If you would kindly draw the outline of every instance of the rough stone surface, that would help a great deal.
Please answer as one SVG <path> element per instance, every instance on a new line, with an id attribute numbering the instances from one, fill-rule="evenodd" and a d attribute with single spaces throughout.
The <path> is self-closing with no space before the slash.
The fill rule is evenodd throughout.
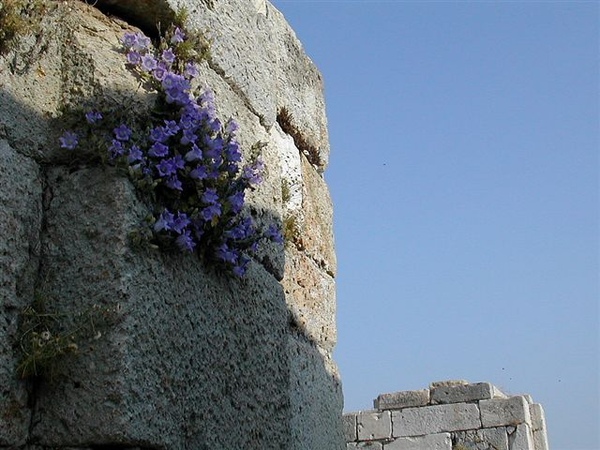
<path id="1" fill-rule="evenodd" d="M 343 422 L 343 429 L 345 442 L 350 442 L 358 440 L 357 427 L 357 413 L 347 413 L 349 414 L 344 414 L 342 418 Z"/>
<path id="2" fill-rule="evenodd" d="M 454 403 L 474 401 L 474 400 L 489 399 L 500 397 L 505 398 L 505 396 L 494 386 L 490 383 L 474 383 L 474 384 L 443 386 L 436 387 L 431 390 L 431 399 L 432 403 Z"/>
<path id="3" fill-rule="evenodd" d="M 501 399 L 483 400 L 479 402 L 481 413 L 481 419 L 484 427 L 507 426 L 511 425 L 514 426 L 523 423 L 531 424 L 529 408 L 529 404 L 524 396 L 516 396 L 505 399 Z"/>
<path id="4" fill-rule="evenodd" d="M 457 431 L 473 429 L 481 427 L 481 422 L 479 416 L 479 408 L 474 404 L 451 404 L 447 405 L 440 405 L 428 406 L 417 408 L 407 408 L 400 411 L 392 411 L 393 431 L 393 437 L 416 436 L 451 431 Z"/>
<path id="5" fill-rule="evenodd" d="M 358 412 L 357 421 L 358 436 L 359 440 L 370 440 L 390 438 L 392 433 L 392 426 L 390 412 L 388 411 L 379 412 L 375 411 L 366 411 L 362 412 Z"/>
<path id="6" fill-rule="evenodd" d="M 32 301 L 34 292 L 33 280 L 37 271 L 40 248 L 39 239 L 42 216 L 42 186 L 38 165 L 32 160 L 19 154 L 4 140 L 0 140 L 0 299 L 0 411 L 0 446 L 23 444 L 27 437 L 31 414 L 28 408 L 28 397 L 25 383 L 18 380 L 16 374 L 19 354 L 17 350 L 20 344 L 19 339 L 18 324 L 21 312 Z"/>
<path id="7" fill-rule="evenodd" d="M 379 395 L 374 401 L 374 408 L 382 410 L 402 409 L 408 407 L 424 406 L 428 404 L 430 399 L 430 392 L 427 388 L 423 390 L 411 391 L 404 391 L 393 393 Z"/>
<path id="8" fill-rule="evenodd" d="M 392 425 L 392 437 L 373 437 L 369 435 L 358 435 L 357 440 L 351 429 L 346 435 L 347 449 L 354 449 L 372 442 L 382 443 L 383 450 L 433 450 L 437 449 L 454 450 L 548 450 L 548 444 L 543 411 L 540 405 L 534 403 L 529 395 L 508 398 L 494 386 L 488 383 L 469 383 L 465 380 L 432 382 L 429 390 L 396 392 L 388 394 L 381 394 L 375 401 L 375 410 L 367 412 L 373 417 L 381 417 L 381 413 L 391 413 Z M 345 420 L 351 420 L 364 413 L 358 412 L 345 414 Z M 410 402 L 423 404 L 413 407 L 405 407 Z"/>
<path id="9" fill-rule="evenodd" d="M 487 428 L 476 430 L 472 430 L 455 433 L 453 441 L 456 447 L 462 446 L 466 450 L 509 450 L 508 445 L 507 430 L 503 428 Z"/>
<path id="10" fill-rule="evenodd" d="M 370 441 L 366 442 L 348 443 L 347 450 L 365 449 L 366 450 L 382 450 L 383 448 L 383 443 L 375 441 Z"/>
<path id="11" fill-rule="evenodd" d="M 320 73 L 304 52 L 302 46 L 280 12 L 268 2 L 257 3 L 241 0 L 222 0 L 210 2 L 207 8 L 206 4 L 188 0 L 141 1 L 133 0 L 100 0 L 98 4 L 127 15 L 146 29 L 153 30 L 157 21 L 165 24 L 171 21 L 175 11 L 185 7 L 188 13 L 187 26 L 207 33 L 212 42 L 211 49 L 211 66 L 230 82 L 267 127 L 271 127 L 275 122 L 278 111 L 285 107 L 293 116 L 297 127 L 311 146 L 317 149 L 320 169 L 327 165 L 329 148 L 322 79 Z"/>
<path id="12" fill-rule="evenodd" d="M 103 338 L 82 349 L 82 354 L 63 368 L 65 382 L 43 386 L 37 405 L 34 438 L 43 445 L 59 446 L 66 441 L 78 445 L 96 441 L 118 444 L 145 442 L 170 448 L 201 448 L 205 445 L 227 448 L 279 448 L 288 446 L 290 433 L 288 414 L 290 361 L 286 354 L 285 337 L 287 314 L 283 292 L 279 284 L 259 266 L 253 264 L 251 276 L 239 283 L 213 275 L 194 258 L 130 251 L 127 242 L 129 229 L 143 217 L 144 209 L 136 200 L 128 181 L 99 169 L 81 170 L 71 174 L 61 169 L 51 170 L 47 179 L 53 194 L 46 221 L 43 290 L 58 310 L 67 313 L 96 305 L 113 306 L 120 311 L 118 322 L 107 330 Z M 246 420 L 236 420 L 241 414 Z"/>
<path id="13" fill-rule="evenodd" d="M 31 442 L 31 449 L 150 448 L 191 449 L 230 448 L 343 449 L 342 395 L 338 371 L 331 354 L 335 343 L 335 258 L 330 195 L 321 174 L 327 163 L 329 148 L 321 77 L 279 12 L 264 0 L 180 1 L 99 1 L 97 5 L 118 17 L 110 18 L 83 2 L 48 2 L 39 30 L 22 37 L 14 52 L 0 56 L 0 194 L 0 250 L 2 306 L 0 316 L 0 446 L 12 448 Z M 244 281 L 218 275 L 195 258 L 132 247 L 129 234 L 149 211 L 135 194 L 130 183 L 113 170 L 82 166 L 63 167 L 72 155 L 57 146 L 57 137 L 72 124 L 68 114 L 92 104 L 100 108 L 116 104 L 141 114 L 153 104 L 156 94 L 145 90 L 127 68 L 119 50 L 121 34 L 138 26 L 151 33 L 158 18 L 165 28 L 181 6 L 189 7 L 188 25 L 209 33 L 213 43 L 212 60 L 200 66 L 200 83 L 214 90 L 219 117 L 235 117 L 240 125 L 239 141 L 246 150 L 258 141 L 266 143 L 261 153 L 267 167 L 264 183 L 247 196 L 247 203 L 259 223 L 281 223 L 292 211 L 299 216 L 304 243 L 285 252 L 279 246 L 267 246 L 252 263 Z M 25 384 L 15 380 L 17 321 L 20 311 L 32 301 L 34 285 L 48 300 L 53 313 L 64 314 L 63 329 L 75 326 L 82 311 L 111 311 L 110 324 L 78 342 L 78 354 L 57 359 L 57 380 L 36 386 L 32 419 Z M 280 127 L 275 116 L 285 106 L 295 127 L 314 152 L 307 156 Z M 283 200 L 284 180 L 292 184 L 293 198 Z"/>
<path id="14" fill-rule="evenodd" d="M 289 384 L 291 416 L 290 422 L 291 432 L 291 440 L 286 449 L 295 450 L 322 449 L 340 450 L 344 448 L 344 442 L 343 430 L 341 426 L 341 412 L 343 405 L 342 391 L 337 368 L 329 353 L 321 349 L 302 334 L 291 333 L 288 338 L 289 372 Z"/>
<path id="15" fill-rule="evenodd" d="M 392 442 L 385 445 L 384 450 L 452 450 L 452 441 L 449 433 L 441 433 L 439 434 L 432 434 L 424 436 L 410 437 L 401 437 Z"/>
<path id="16" fill-rule="evenodd" d="M 510 450 L 528 450 L 532 449 L 539 450 L 534 445 L 531 430 L 528 424 L 522 423 L 517 426 L 515 431 L 509 435 L 509 446 Z"/>

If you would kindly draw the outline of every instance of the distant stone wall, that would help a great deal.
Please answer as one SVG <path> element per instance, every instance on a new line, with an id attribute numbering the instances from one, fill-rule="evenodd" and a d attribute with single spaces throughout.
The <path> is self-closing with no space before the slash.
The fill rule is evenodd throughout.
<path id="1" fill-rule="evenodd" d="M 541 405 L 534 403 L 529 396 L 507 396 L 490 383 L 469 383 L 462 381 L 433 382 L 428 389 L 382 394 L 374 402 L 375 409 L 345 414 L 343 418 L 347 450 L 363 449 L 378 450 L 548 450 L 544 413 Z"/>
<path id="2" fill-rule="evenodd" d="M 331 355 L 336 342 L 335 309 L 336 260 L 333 242 L 331 198 L 323 176 L 329 153 L 322 78 L 280 12 L 265 0 L 99 0 L 94 2 L 66 1 L 35 2 L 44 9 L 39 24 L 17 36 L 14 47 L 0 58 L 0 448 L 141 449 L 342 449 L 342 395 L 338 371 Z M 297 237 L 283 249 L 268 248 L 252 262 L 244 280 L 217 275 L 196 258 L 131 247 L 129 234 L 148 213 L 126 176 L 111 168 L 69 164 L 57 142 L 65 127 L 62 114 L 95 102 L 130 103 L 132 111 L 147 109 L 155 97 L 126 66 L 119 41 L 125 31 L 155 31 L 159 21 L 164 30 L 181 7 L 188 11 L 187 28 L 206 32 L 211 40 L 211 58 L 200 67 L 202 85 L 214 90 L 219 118 L 234 117 L 240 125 L 239 140 L 246 151 L 258 140 L 266 144 L 262 155 L 267 168 L 264 183 L 248 195 L 247 202 L 259 222 L 293 223 Z M 90 341 L 79 343 L 78 355 L 64 357 L 54 380 L 20 380 L 15 372 L 20 359 L 22 313 L 37 295 L 43 297 L 48 308 L 68 327 L 80 311 L 109 308 L 116 316 L 114 322 Z M 294 123 L 282 126 L 276 118 L 285 109 Z"/>

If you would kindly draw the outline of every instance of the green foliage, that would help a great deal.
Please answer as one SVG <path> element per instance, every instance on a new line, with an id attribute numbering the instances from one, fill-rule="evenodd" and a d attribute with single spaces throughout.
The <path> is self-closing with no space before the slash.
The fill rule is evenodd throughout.
<path id="1" fill-rule="evenodd" d="M 16 38 L 23 35 L 36 31 L 39 17 L 42 12 L 44 7 L 41 1 L 15 0 L 0 0 L 0 54 L 3 54 L 10 50 Z"/>
<path id="2" fill-rule="evenodd" d="M 75 355 L 79 353 L 84 343 L 100 339 L 105 328 L 115 323 L 118 308 L 108 308 L 95 305 L 84 312 L 60 313 L 50 311 L 47 304 L 49 298 L 36 291 L 34 302 L 23 311 L 20 336 L 21 358 L 17 370 L 19 378 L 44 377 L 52 381 L 59 372 L 61 364 L 68 355 Z M 65 323 L 71 324 L 68 328 Z"/>

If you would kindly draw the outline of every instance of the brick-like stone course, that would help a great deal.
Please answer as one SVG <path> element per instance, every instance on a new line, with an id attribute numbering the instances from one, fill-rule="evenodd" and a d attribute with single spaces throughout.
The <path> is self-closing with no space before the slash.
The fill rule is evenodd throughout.
<path id="1" fill-rule="evenodd" d="M 491 383 L 472 383 L 462 380 L 432 382 L 428 389 L 380 394 L 374 401 L 375 410 L 344 414 L 344 421 L 347 450 L 363 448 L 390 450 L 453 450 L 457 449 L 480 450 L 548 450 L 544 413 L 541 405 L 534 403 L 530 395 L 508 396 Z M 391 418 L 391 436 L 388 432 Z"/>

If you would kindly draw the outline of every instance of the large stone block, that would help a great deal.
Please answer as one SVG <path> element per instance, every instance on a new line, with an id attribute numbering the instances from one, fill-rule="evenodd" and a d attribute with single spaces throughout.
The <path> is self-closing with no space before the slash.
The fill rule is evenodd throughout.
<path id="1" fill-rule="evenodd" d="M 17 372 L 20 342 L 18 325 L 21 313 L 34 298 L 34 286 L 38 268 L 40 247 L 39 236 L 42 220 L 42 184 L 38 165 L 32 160 L 19 154 L 5 140 L 0 140 L 0 337 L 0 446 L 16 446 L 24 444 L 27 437 L 31 414 L 28 405 L 28 396 L 25 383 L 19 380 Z"/>
<path id="2" fill-rule="evenodd" d="M 374 407 L 377 409 L 384 410 L 401 409 L 409 407 L 426 406 L 429 402 L 430 396 L 430 392 L 427 388 L 423 390 L 411 391 L 404 391 L 379 395 L 374 402 Z"/>
<path id="3" fill-rule="evenodd" d="M 338 369 L 328 352 L 324 351 L 301 334 L 291 332 L 288 338 L 289 378 L 289 389 L 291 416 L 290 420 L 291 436 L 289 445 L 283 448 L 294 450 L 304 450 L 321 449 L 342 450 L 345 444 L 342 420 L 343 397 Z"/>
<path id="4" fill-rule="evenodd" d="M 363 411 L 358 413 L 357 419 L 358 435 L 359 440 L 371 440 L 391 438 L 392 434 L 392 425 L 390 411 L 384 411 L 380 412 L 376 411 Z"/>
<path id="5" fill-rule="evenodd" d="M 497 398 L 497 397 L 504 398 L 506 397 L 493 385 L 490 383 L 475 383 L 473 384 L 446 386 L 440 386 L 431 390 L 431 399 L 432 403 L 456 403 L 473 401 L 477 400 Z"/>
<path id="6" fill-rule="evenodd" d="M 47 211 L 42 275 L 44 292 L 55 311 L 66 313 L 65 327 L 77 312 L 98 305 L 119 310 L 116 322 L 103 331 L 101 339 L 80 343 L 80 354 L 63 364 L 58 381 L 41 386 L 35 412 L 34 442 L 48 446 L 83 446 L 90 443 L 123 446 L 143 442 L 145 446 L 171 448 L 290 448 L 290 356 L 286 344 L 288 314 L 283 291 L 279 283 L 259 265 L 252 263 L 246 279 L 239 280 L 215 274 L 192 255 L 168 254 L 150 250 L 131 250 L 128 240 L 129 233 L 145 214 L 145 208 L 137 199 L 128 180 L 116 176 L 112 170 L 86 169 L 71 173 L 61 169 L 50 170 L 48 182 L 54 195 Z"/>
<path id="7" fill-rule="evenodd" d="M 365 441 L 363 442 L 356 442 L 347 444 L 346 450 L 383 450 L 383 443 L 376 441 Z"/>
<path id="8" fill-rule="evenodd" d="M 285 273 L 282 283 L 285 290 L 288 306 L 294 322 L 304 334 L 325 350 L 332 351 L 336 343 L 337 339 L 335 316 L 336 312 L 336 304 L 335 283 L 334 279 L 317 266 L 312 259 L 293 249 L 287 249 L 285 253 Z"/>
<path id="9" fill-rule="evenodd" d="M 452 441 L 450 433 L 441 433 L 439 434 L 432 434 L 424 436 L 410 437 L 401 437 L 394 440 L 393 442 L 385 444 L 384 449 L 387 450 L 452 450 Z"/>
<path id="10" fill-rule="evenodd" d="M 517 425 L 515 431 L 509 435 L 509 450 L 538 450 L 534 445 L 534 443 L 532 435 L 531 430 L 528 424 L 524 423 Z"/>
<path id="11" fill-rule="evenodd" d="M 524 396 L 515 396 L 505 399 L 499 399 L 483 400 L 479 402 L 481 413 L 481 419 L 484 427 L 513 426 L 523 423 L 531 424 L 529 408 L 529 404 Z"/>
<path id="12" fill-rule="evenodd" d="M 499 428 L 487 428 L 453 433 L 453 438 L 455 447 L 460 448 L 461 444 L 463 448 L 471 450 L 488 450 L 492 449 L 497 450 L 509 450 L 508 445 L 507 431 L 505 427 L 501 427 Z"/>
<path id="13" fill-rule="evenodd" d="M 479 409 L 476 404 L 461 404 L 436 405 L 417 408 L 408 408 L 398 411 L 392 411 L 393 435 L 395 437 L 415 436 L 445 432 L 458 431 L 480 428 L 481 424 Z"/>
<path id="14" fill-rule="evenodd" d="M 530 406 L 530 413 L 531 417 L 533 438 L 535 447 L 536 450 L 548 450 L 549 447 L 547 435 L 545 415 L 542 407 L 540 404 L 532 403 Z"/>
<path id="15" fill-rule="evenodd" d="M 343 427 L 344 437 L 345 442 L 350 442 L 358 440 L 357 427 L 357 413 L 347 413 L 342 416 Z"/>
<path id="16" fill-rule="evenodd" d="M 271 127 L 275 122 L 278 111 L 285 107 L 293 116 L 297 127 L 307 142 L 317 150 L 319 165 L 323 169 L 328 162 L 329 148 L 322 79 L 320 74 L 312 62 L 306 55 L 299 41 L 281 13 L 268 2 L 251 2 L 243 0 L 221 0 L 207 3 L 187 0 L 99 0 L 98 5 L 129 19 L 147 30 L 156 30 L 156 25 L 159 21 L 163 27 L 173 19 L 175 12 L 184 8 L 188 13 L 187 27 L 207 33 L 211 41 L 211 66 L 216 70 L 244 97 L 249 108 L 259 115 L 266 126 Z"/>

